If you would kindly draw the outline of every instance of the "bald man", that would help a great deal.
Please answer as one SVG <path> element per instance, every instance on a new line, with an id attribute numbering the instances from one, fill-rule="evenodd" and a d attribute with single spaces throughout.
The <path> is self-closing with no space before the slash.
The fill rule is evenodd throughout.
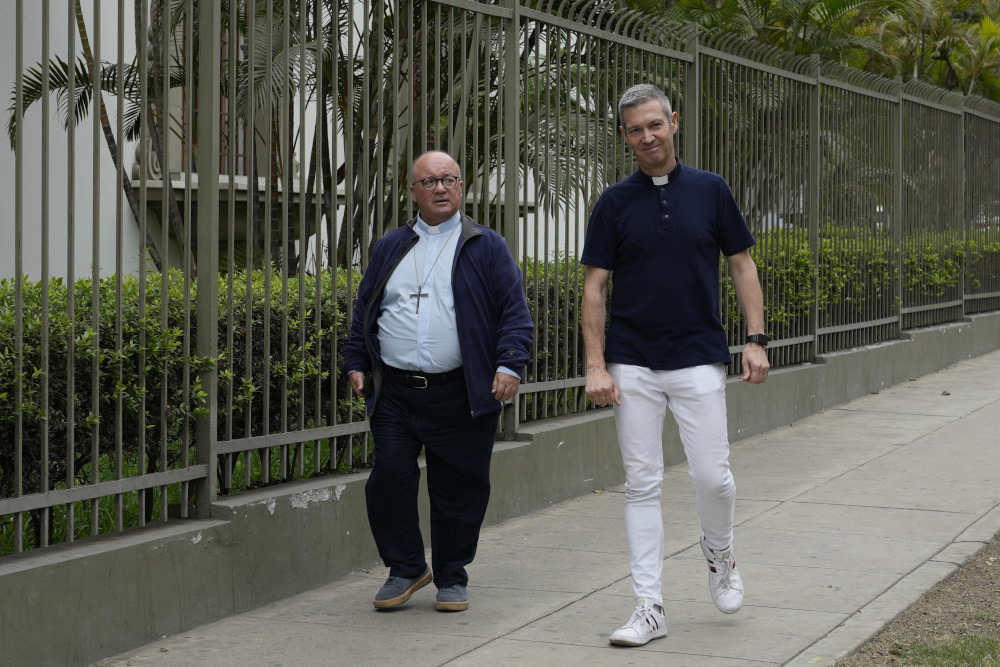
<path id="1" fill-rule="evenodd" d="M 395 608 L 433 580 L 438 590 L 434 607 L 439 611 L 464 611 L 468 606 L 466 565 L 473 561 L 490 493 L 489 469 L 501 406 L 516 395 L 533 339 L 533 326 L 521 282 L 521 274 L 502 236 L 462 214 L 463 186 L 459 165 L 447 152 L 431 151 L 420 156 L 412 165 L 410 192 L 419 214 L 401 227 L 386 234 L 375 245 L 361 284 L 345 351 L 344 369 L 356 394 L 365 398 L 375 444 L 374 466 L 365 489 L 369 522 L 381 558 L 391 571 L 373 601 L 377 609 Z M 418 520 L 417 497 L 420 473 L 417 458 L 424 449 L 429 497 L 432 559 L 428 567 Z"/>

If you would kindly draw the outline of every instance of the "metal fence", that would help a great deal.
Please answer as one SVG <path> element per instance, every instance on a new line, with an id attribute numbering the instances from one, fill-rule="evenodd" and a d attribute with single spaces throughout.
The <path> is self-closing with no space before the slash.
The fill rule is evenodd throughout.
<path id="1" fill-rule="evenodd" d="M 614 9 L 614 2 L 239 0 L 219 3 L 175 0 L 80 2 L 44 0 L 33 10 L 18 2 L 10 131 L 14 160 L 13 272 L 0 286 L 4 320 L 0 328 L 0 555 L 206 512 L 219 494 L 367 465 L 369 424 L 337 368 L 357 286 L 375 239 L 415 214 L 407 193 L 409 164 L 425 149 L 443 148 L 457 157 L 467 186 L 466 212 L 502 233 L 524 271 L 524 285 L 536 323 L 536 345 L 519 398 L 505 409 L 503 428 L 509 438 L 522 421 L 586 411 L 580 313 L 583 268 L 577 263 L 590 206 L 604 187 L 636 168 L 617 131 L 616 102 L 628 85 L 649 80 L 668 91 L 682 117 L 677 151 L 686 163 L 725 175 L 755 234 L 775 367 L 811 360 L 819 353 L 896 338 L 902 330 L 1000 308 L 1000 105 L 870 76 Z M 723 262 L 719 265 L 726 288 L 720 307 L 737 369 L 744 328 Z M 85 235 L 93 252 L 86 264 L 77 259 Z M 59 109 L 81 120 L 60 127 Z M 49 202 L 65 193 L 65 210 L 53 211 Z M 126 147 L 137 154 L 135 166 L 125 165 Z"/>

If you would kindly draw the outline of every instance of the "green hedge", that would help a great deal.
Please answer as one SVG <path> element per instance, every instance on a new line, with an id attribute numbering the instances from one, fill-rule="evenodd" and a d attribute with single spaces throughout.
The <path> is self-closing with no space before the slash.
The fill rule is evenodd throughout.
<path id="1" fill-rule="evenodd" d="M 42 377 L 42 284 L 24 280 L 22 390 L 20 403 L 15 397 L 14 281 L 0 280 L 0 498 L 14 493 L 13 448 L 17 415 L 21 417 L 24 464 L 23 493 L 36 492 L 40 487 L 41 442 L 47 438 L 51 481 L 66 479 L 67 443 L 71 429 L 75 440 L 74 469 L 80 482 L 91 481 L 91 451 L 96 436 L 101 456 L 114 453 L 119 439 L 126 459 L 136 460 L 144 442 L 148 473 L 160 469 L 161 442 L 168 443 L 168 469 L 179 461 L 184 430 L 192 428 L 194 415 L 204 412 L 204 393 L 196 373 L 219 364 L 219 438 L 237 438 L 262 434 L 266 422 L 270 433 L 286 428 L 310 427 L 343 419 L 358 406 L 340 382 L 336 406 L 327 385 L 316 402 L 316 379 L 327 379 L 341 357 L 346 324 L 343 314 L 349 293 L 344 272 L 305 278 L 302 285 L 306 301 L 305 317 L 299 317 L 299 280 L 289 279 L 287 303 L 283 303 L 280 276 L 270 275 L 270 298 L 266 301 L 265 276 L 256 271 L 251 278 L 250 319 L 246 302 L 246 274 L 233 275 L 234 304 L 231 333 L 228 326 L 228 286 L 224 277 L 219 284 L 219 358 L 210 360 L 193 354 L 198 333 L 193 311 L 197 286 L 171 271 L 166 286 L 165 314 L 163 287 L 158 275 L 144 286 L 145 307 L 141 311 L 139 278 L 124 275 L 121 286 L 121 348 L 117 348 L 116 311 L 118 286 L 114 277 L 103 278 L 99 286 L 100 327 L 91 327 L 92 284 L 84 278 L 74 284 L 75 318 L 69 321 L 69 288 L 60 278 L 49 281 L 48 376 Z M 67 362 L 69 341 L 74 340 L 74 379 L 70 392 Z M 316 319 L 314 309 L 316 289 L 322 291 L 323 308 Z M 95 354 L 101 359 L 95 388 L 91 371 Z M 302 416 L 298 406 L 319 404 L 319 411 Z M 289 343 L 283 360 L 281 344 L 285 326 Z M 265 381 L 271 393 L 269 409 L 264 408 Z M 270 341 L 264 340 L 265 320 L 270 321 Z M 121 408 L 120 427 L 116 427 L 118 404 Z M 43 408 L 42 391 L 48 396 L 48 406 Z M 232 409 L 226 408 L 231 388 Z M 190 358 L 190 377 L 184 364 Z M 287 400 L 280 400 L 284 387 Z"/>
<path id="2" fill-rule="evenodd" d="M 346 314 L 361 275 L 329 270 L 301 279 L 305 313 L 300 315 L 300 279 L 289 277 L 285 299 L 279 274 L 250 273 L 248 310 L 247 273 L 219 279 L 218 359 L 194 356 L 197 334 L 194 312 L 197 286 L 173 271 L 164 283 L 151 275 L 142 289 L 136 276 L 106 277 L 98 284 L 99 328 L 91 327 L 92 283 L 86 278 L 74 283 L 74 320 L 70 321 L 68 285 L 58 278 L 48 282 L 48 375 L 43 376 L 42 284 L 23 280 L 23 347 L 20 401 L 15 395 L 15 309 L 13 280 L 0 280 L 0 498 L 15 495 L 15 429 L 20 418 L 22 450 L 21 494 L 41 490 L 42 441 L 48 442 L 49 487 L 63 488 L 70 473 L 67 443 L 73 435 L 72 475 L 75 485 L 114 478 L 114 453 L 121 442 L 123 475 L 138 474 L 141 459 L 145 473 L 161 470 L 164 452 L 168 469 L 179 465 L 193 436 L 194 417 L 206 410 L 197 372 L 219 367 L 218 439 L 225 440 L 364 419 L 363 404 L 351 394 L 344 378 L 335 380 L 336 396 L 331 392 L 330 374 L 338 371 L 349 321 Z M 805 323 L 813 307 L 813 284 L 819 275 L 819 320 L 826 325 L 845 312 L 861 315 L 873 300 L 894 306 L 893 283 L 897 271 L 890 241 L 871 232 L 822 229 L 819 268 L 815 265 L 802 230 L 779 230 L 762 234 L 753 251 L 765 290 L 769 333 L 778 334 Z M 580 377 L 586 369 L 579 310 L 585 272 L 574 258 L 523 262 L 528 302 L 537 326 L 536 346 L 526 381 Z M 1000 241 L 986 232 L 971 235 L 967 246 L 936 233 L 906 239 L 901 250 L 902 282 L 906 298 L 944 299 L 957 292 L 964 266 L 968 289 L 999 290 Z M 367 434 L 291 448 L 288 476 L 332 472 L 331 458 L 342 471 L 348 463 L 342 449 L 351 447 L 355 463 L 371 452 Z M 527 397 L 527 419 L 584 409 L 582 390 L 570 390 Z M 262 484 L 261 466 L 276 468 L 285 449 L 275 448 L 236 458 L 233 489 L 242 488 L 243 465 L 252 467 L 251 486 Z M 724 286 L 730 326 L 741 326 L 730 281 Z M 117 293 L 121 292 L 121 347 L 116 347 Z M 67 363 L 70 339 L 74 343 L 72 388 Z M 146 506 L 147 518 L 162 509 L 156 496 Z M 97 442 L 99 471 L 92 470 L 92 449 Z M 229 327 L 229 292 L 233 293 L 232 331 Z M 96 385 L 91 378 L 95 358 L 99 360 Z M 315 311 L 317 290 L 323 307 Z M 284 360 L 281 342 L 289 340 Z"/>

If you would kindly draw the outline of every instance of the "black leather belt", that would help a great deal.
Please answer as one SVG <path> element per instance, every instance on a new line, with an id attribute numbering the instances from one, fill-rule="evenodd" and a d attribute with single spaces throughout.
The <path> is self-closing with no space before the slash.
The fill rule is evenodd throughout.
<path id="1" fill-rule="evenodd" d="M 385 368 L 388 375 L 401 384 L 408 387 L 418 389 L 425 389 L 432 386 L 441 385 L 451 382 L 463 377 L 464 372 L 462 366 L 443 373 L 428 373 L 420 371 L 410 371 L 396 368 L 386 365 Z"/>

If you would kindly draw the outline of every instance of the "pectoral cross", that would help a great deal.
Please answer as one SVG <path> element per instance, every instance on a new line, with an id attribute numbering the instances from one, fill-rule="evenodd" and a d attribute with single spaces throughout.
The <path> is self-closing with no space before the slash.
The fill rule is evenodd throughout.
<path id="1" fill-rule="evenodd" d="M 409 297 L 417 299 L 416 308 L 416 313 L 419 313 L 420 299 L 424 296 L 429 296 L 429 293 L 422 293 L 422 286 L 418 285 L 418 293 L 411 293 Z"/>

